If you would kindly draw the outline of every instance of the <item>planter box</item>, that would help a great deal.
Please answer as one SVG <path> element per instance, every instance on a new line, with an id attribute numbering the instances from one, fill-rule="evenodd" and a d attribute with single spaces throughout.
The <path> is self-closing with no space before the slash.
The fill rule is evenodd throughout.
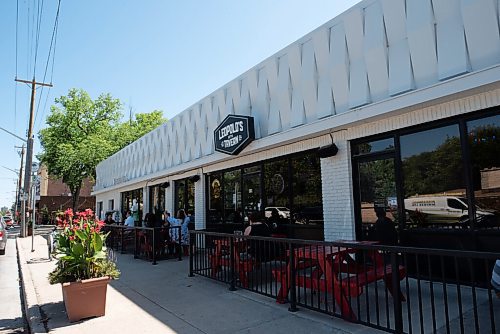
<path id="1" fill-rule="evenodd" d="M 74 322 L 86 318 L 104 316 L 105 312 L 107 286 L 110 279 L 106 277 L 85 280 L 80 282 L 62 283 L 63 298 L 65 305 L 67 314 L 70 322 Z"/>

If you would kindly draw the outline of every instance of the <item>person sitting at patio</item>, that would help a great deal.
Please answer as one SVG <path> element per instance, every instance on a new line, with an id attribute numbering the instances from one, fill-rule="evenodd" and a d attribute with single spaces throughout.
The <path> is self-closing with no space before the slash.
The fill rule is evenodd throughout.
<path id="1" fill-rule="evenodd" d="M 377 216 L 377 220 L 375 223 L 375 239 L 381 243 L 379 244 L 388 245 L 396 245 L 398 241 L 397 232 L 395 228 L 395 225 L 392 220 L 386 217 L 386 213 L 385 209 L 380 207 L 376 207 L 375 212 Z"/>
<path id="2" fill-rule="evenodd" d="M 271 231 L 267 224 L 260 221 L 260 217 L 258 212 L 254 212 L 248 215 L 249 222 L 249 226 L 244 230 L 244 235 L 249 236 L 253 236 L 268 237 L 271 235 Z M 267 260 L 270 256 L 268 248 L 266 252 L 266 244 L 261 242 L 258 240 L 250 240 L 248 249 L 248 253 L 259 262 L 263 262 Z"/>
<path id="3" fill-rule="evenodd" d="M 272 231 L 272 233 L 279 235 L 284 235 L 285 233 L 284 227 L 283 224 L 285 223 L 284 220 L 279 214 L 278 210 L 274 207 L 271 211 L 271 216 L 267 219 L 267 223 L 269 227 Z"/>
<path id="4" fill-rule="evenodd" d="M 126 213 L 126 218 L 124 224 L 124 226 L 130 227 L 134 227 L 135 223 L 135 221 L 130 210 L 129 209 Z"/>
<path id="5" fill-rule="evenodd" d="M 106 216 L 105 220 L 105 224 L 109 225 L 113 224 L 117 224 L 116 223 L 113 219 L 112 217 L 112 213 L 108 213 Z"/>

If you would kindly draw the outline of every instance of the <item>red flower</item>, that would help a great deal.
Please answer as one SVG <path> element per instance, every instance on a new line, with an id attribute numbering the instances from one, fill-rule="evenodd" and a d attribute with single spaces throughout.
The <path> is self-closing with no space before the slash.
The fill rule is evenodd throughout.
<path id="1" fill-rule="evenodd" d="M 74 215 L 73 210 L 70 208 L 68 208 L 65 212 L 66 215 L 70 217 L 73 217 Z"/>

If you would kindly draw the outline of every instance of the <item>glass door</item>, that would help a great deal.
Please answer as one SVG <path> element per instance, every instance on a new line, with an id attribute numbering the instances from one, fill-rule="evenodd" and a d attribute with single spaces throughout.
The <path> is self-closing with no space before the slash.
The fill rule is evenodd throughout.
<path id="1" fill-rule="evenodd" d="M 375 210 L 384 210 L 387 217 L 397 224 L 398 220 L 398 205 L 396 187 L 396 182 L 394 162 L 394 158 L 383 158 L 379 159 L 374 159 L 366 161 L 358 161 L 357 166 L 357 193 L 358 197 L 357 202 L 357 211 L 358 221 L 362 224 L 357 224 L 358 231 L 364 239 L 369 239 L 372 237 L 373 225 L 377 219 Z"/>

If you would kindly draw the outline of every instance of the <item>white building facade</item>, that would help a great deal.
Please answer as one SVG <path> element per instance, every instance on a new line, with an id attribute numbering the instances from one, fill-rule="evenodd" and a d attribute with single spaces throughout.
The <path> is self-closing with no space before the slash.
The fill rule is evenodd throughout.
<path id="1" fill-rule="evenodd" d="M 227 212 L 238 209 L 264 212 L 266 207 L 289 206 L 292 212 L 289 223 L 303 229 L 322 230 L 312 238 L 328 240 L 361 238 L 364 224 L 373 218 L 368 212 L 382 205 L 397 223 L 418 223 L 418 219 L 403 217 L 405 200 L 422 194 L 462 199 L 472 208 L 479 200 L 497 210 L 493 193 L 482 188 L 475 174 L 499 166 L 495 152 L 498 141 L 500 93 L 500 0 L 365 0 L 254 67 L 98 165 L 94 194 L 103 211 L 128 209 L 133 198 L 140 202 L 142 216 L 154 208 L 169 209 L 185 208 L 194 210 L 196 229 L 202 229 L 234 221 Z M 255 139 L 235 156 L 215 151 L 214 132 L 228 115 L 249 116 L 253 121 Z M 318 162 L 308 172 L 296 160 L 303 156 L 312 157 Z M 320 199 L 305 198 L 316 181 Z M 422 160 L 434 165 L 455 156 L 436 172 Z M 463 217 L 475 220 L 474 212 L 462 209 Z M 280 163 L 287 167 L 278 173 L 271 167 Z M 311 172 L 300 186 L 300 174 Z M 322 218 L 314 219 L 318 209 L 322 210 Z M 296 217 L 312 215 L 306 222 Z M 307 231 L 294 236 L 308 238 Z"/>

